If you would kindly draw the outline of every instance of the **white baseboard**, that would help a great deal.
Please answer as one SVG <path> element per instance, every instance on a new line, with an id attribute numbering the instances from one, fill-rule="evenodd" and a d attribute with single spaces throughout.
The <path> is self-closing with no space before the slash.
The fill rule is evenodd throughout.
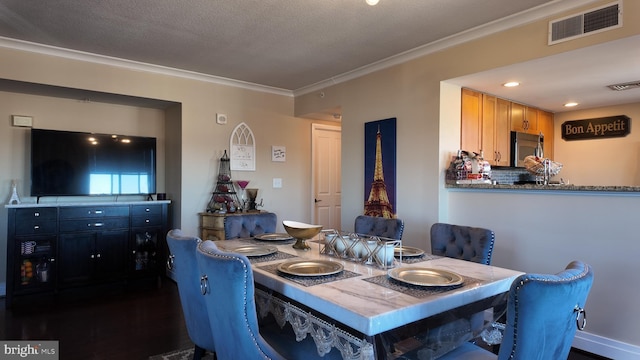
<path id="1" fill-rule="evenodd" d="M 577 331 L 572 346 L 578 349 L 597 355 L 613 359 L 640 360 L 640 346 L 630 344 L 611 339 L 581 331 Z"/>

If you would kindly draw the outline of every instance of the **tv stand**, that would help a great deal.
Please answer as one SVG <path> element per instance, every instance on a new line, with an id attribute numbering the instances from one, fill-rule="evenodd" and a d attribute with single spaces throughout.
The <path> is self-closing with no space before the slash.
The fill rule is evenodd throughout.
<path id="1" fill-rule="evenodd" d="M 106 285 L 131 285 L 148 280 L 157 285 L 163 275 L 167 249 L 165 236 L 170 226 L 169 220 L 170 201 L 135 201 L 131 202 L 117 202 L 73 204 L 34 204 L 6 205 L 8 213 L 6 308 L 26 298 L 37 298 L 49 295 L 54 299 L 59 295 L 81 289 L 83 294 Z"/>

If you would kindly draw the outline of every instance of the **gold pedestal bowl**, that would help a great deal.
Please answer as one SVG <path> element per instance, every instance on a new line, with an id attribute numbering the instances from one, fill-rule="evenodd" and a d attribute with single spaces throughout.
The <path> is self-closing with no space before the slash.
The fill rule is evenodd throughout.
<path id="1" fill-rule="evenodd" d="M 306 240 L 314 237 L 319 234 L 322 229 L 322 225 L 315 225 L 309 224 L 293 221 L 283 221 L 283 225 L 287 233 L 296 239 L 296 243 L 292 247 L 296 249 L 305 250 L 309 250 L 310 246 L 306 244 Z"/>

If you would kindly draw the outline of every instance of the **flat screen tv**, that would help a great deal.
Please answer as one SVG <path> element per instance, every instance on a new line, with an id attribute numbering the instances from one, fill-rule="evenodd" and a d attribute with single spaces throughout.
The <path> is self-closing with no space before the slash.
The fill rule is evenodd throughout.
<path id="1" fill-rule="evenodd" d="M 134 195 L 147 195 L 156 193 L 156 138 L 148 137 L 88 133 L 39 129 L 31 129 L 31 196 L 39 197 L 48 196 Z"/>

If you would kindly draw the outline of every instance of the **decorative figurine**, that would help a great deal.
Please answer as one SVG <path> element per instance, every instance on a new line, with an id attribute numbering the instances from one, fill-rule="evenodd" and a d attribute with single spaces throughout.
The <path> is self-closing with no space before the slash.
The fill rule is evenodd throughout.
<path id="1" fill-rule="evenodd" d="M 13 182 L 12 180 L 12 194 L 10 199 L 9 202 L 10 205 L 19 204 L 21 203 L 17 193 L 17 187 L 15 179 Z"/>

